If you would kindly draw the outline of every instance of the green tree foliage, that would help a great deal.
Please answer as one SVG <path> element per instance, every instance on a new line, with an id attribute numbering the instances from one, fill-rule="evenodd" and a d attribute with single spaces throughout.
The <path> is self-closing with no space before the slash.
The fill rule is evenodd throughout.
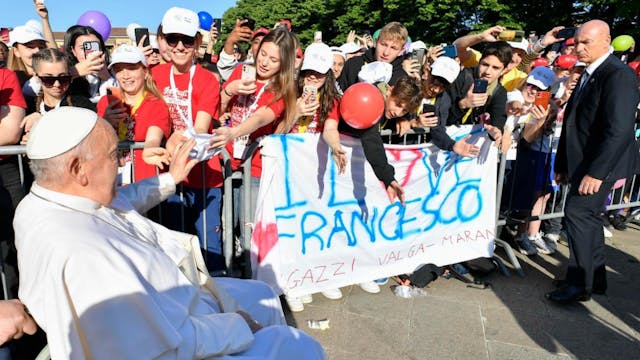
<path id="1" fill-rule="evenodd" d="M 302 45 L 311 44 L 314 31 L 323 31 L 323 41 L 332 45 L 339 45 L 344 42 L 349 31 L 354 29 L 361 35 L 365 29 L 373 32 L 391 21 L 399 21 L 406 26 L 411 37 L 433 44 L 451 41 L 472 31 L 478 31 L 497 24 L 513 29 L 521 29 L 542 34 L 557 25 L 575 26 L 589 19 L 600 18 L 611 24 L 613 36 L 626 33 L 640 40 L 640 1 L 618 0 L 595 0 L 581 1 L 549 0 L 545 1 L 533 0 L 369 0 L 239 0 L 236 6 L 225 12 L 223 34 L 231 30 L 236 18 L 250 17 L 256 20 L 258 26 L 270 28 L 282 19 L 290 19 Z"/>

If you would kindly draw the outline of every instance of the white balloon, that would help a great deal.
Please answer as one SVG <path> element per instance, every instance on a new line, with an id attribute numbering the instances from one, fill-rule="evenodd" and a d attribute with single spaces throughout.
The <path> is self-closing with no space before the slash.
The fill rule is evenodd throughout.
<path id="1" fill-rule="evenodd" d="M 141 28 L 143 27 L 139 24 L 135 23 L 130 23 L 126 28 L 126 33 L 129 38 L 133 41 L 135 41 L 135 29 L 137 28 Z"/>

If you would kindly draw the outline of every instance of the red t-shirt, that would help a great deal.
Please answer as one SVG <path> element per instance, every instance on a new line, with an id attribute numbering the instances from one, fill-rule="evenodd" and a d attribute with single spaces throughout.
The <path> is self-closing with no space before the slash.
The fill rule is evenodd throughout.
<path id="1" fill-rule="evenodd" d="M 188 106 L 187 102 L 190 73 L 174 74 L 174 78 L 177 94 L 171 89 L 170 80 L 171 63 L 156 65 L 152 70 L 152 76 L 159 90 L 168 106 L 173 131 L 181 131 L 187 128 L 185 121 Z M 192 109 L 192 119 L 195 119 L 198 111 L 203 111 L 211 115 L 213 120 L 208 133 L 212 130 L 214 121 L 219 118 L 220 98 L 220 84 L 213 74 L 199 65 L 196 65 L 192 85 L 191 103 Z M 206 188 L 221 187 L 223 182 L 220 158 L 216 156 L 206 162 L 205 182 Z M 202 165 L 196 165 L 183 184 L 193 188 L 199 188 L 203 187 L 202 176 Z"/>
<path id="2" fill-rule="evenodd" d="M 0 68 L 0 106 L 17 106 L 26 109 L 27 107 L 17 76 L 13 71 L 5 68 Z M 8 158 L 13 155 L 0 155 L 0 160 Z M 6 145 L 12 145 L 11 143 Z"/>
<path id="3" fill-rule="evenodd" d="M 160 128 L 164 135 L 165 139 L 168 138 L 171 131 L 171 127 L 168 108 L 165 102 L 151 94 L 147 93 L 145 97 L 133 114 L 131 114 L 132 108 L 126 104 L 125 107 L 129 116 L 125 122 L 128 126 L 123 138 L 118 139 L 121 141 L 145 142 L 147 131 L 151 126 L 156 126 Z M 135 181 L 139 181 L 151 177 L 156 176 L 156 167 L 152 165 L 146 164 L 142 158 L 142 150 L 135 150 L 133 159 L 134 163 Z M 103 116 L 109 103 L 108 95 L 104 95 L 99 101 L 97 105 L 97 112 L 99 116 Z M 126 161 L 132 161 L 131 156 L 129 153 L 126 157 Z"/>
<path id="4" fill-rule="evenodd" d="M 246 115 L 247 119 L 251 114 L 249 112 L 253 110 L 251 113 L 260 108 L 265 106 L 272 110 L 275 115 L 274 121 L 256 130 L 249 135 L 250 142 L 255 141 L 263 136 L 273 134 L 277 125 L 284 113 L 285 108 L 285 104 L 283 99 L 276 100 L 276 94 L 267 87 L 257 99 L 257 96 L 265 85 L 264 83 L 256 82 L 257 88 L 253 95 L 245 96 L 241 96 L 237 95 L 231 98 L 229 105 L 231 115 L 230 126 L 238 126 L 243 120 Z M 252 159 L 252 168 L 251 172 L 253 177 L 260 177 L 262 167 L 260 151 L 259 148 Z M 241 74 L 242 66 L 237 66 L 223 86 L 224 89 L 231 82 L 235 80 L 241 79 Z M 241 160 L 234 157 L 233 141 L 227 144 L 226 148 L 232 158 L 232 165 L 235 169 L 241 164 Z"/>
<path id="5" fill-rule="evenodd" d="M 320 127 L 318 121 L 320 114 L 320 110 L 319 108 L 313 118 L 309 119 L 309 117 L 302 117 L 296 121 L 290 132 L 291 133 L 320 133 L 323 131 L 324 121 Z M 325 120 L 329 119 L 333 119 L 339 122 L 339 100 L 334 98 L 332 107 L 328 114 Z"/>

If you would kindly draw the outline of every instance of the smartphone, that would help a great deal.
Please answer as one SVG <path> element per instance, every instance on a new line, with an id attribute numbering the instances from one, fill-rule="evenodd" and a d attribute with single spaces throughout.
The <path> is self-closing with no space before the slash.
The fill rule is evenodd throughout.
<path id="1" fill-rule="evenodd" d="M 488 81 L 484 79 L 475 79 L 474 82 L 474 88 L 473 93 L 486 93 L 488 85 Z"/>
<path id="2" fill-rule="evenodd" d="M 371 35 L 370 30 L 364 30 L 363 33 L 364 36 L 369 36 Z"/>
<path id="3" fill-rule="evenodd" d="M 525 33 L 524 31 L 520 30 L 504 30 L 499 34 L 497 38 L 501 41 L 509 41 L 520 42 L 524 39 Z"/>
<path id="4" fill-rule="evenodd" d="M 320 31 L 316 31 L 314 34 L 314 41 L 317 42 L 322 42 L 322 32 Z"/>
<path id="5" fill-rule="evenodd" d="M 425 49 L 417 49 L 412 52 L 411 57 L 417 61 L 420 66 L 420 68 L 422 68 L 423 60 L 424 62 Z"/>
<path id="6" fill-rule="evenodd" d="M 423 104 L 422 110 L 421 114 L 430 113 L 434 113 L 435 115 L 435 111 L 436 109 L 434 104 Z"/>
<path id="7" fill-rule="evenodd" d="M 317 88 L 314 86 L 306 85 L 308 86 L 304 86 L 303 91 L 303 95 L 309 93 L 311 94 L 306 101 L 307 104 L 311 103 L 315 101 L 316 101 L 317 95 Z"/>
<path id="8" fill-rule="evenodd" d="M 442 56 L 443 56 L 451 58 L 456 58 L 457 56 L 457 49 L 456 45 L 452 44 L 451 45 L 447 45 L 443 47 L 444 54 L 443 52 Z"/>
<path id="9" fill-rule="evenodd" d="M 100 47 L 100 43 L 97 41 L 87 41 L 83 42 L 83 48 L 85 56 L 85 58 L 89 58 L 87 57 L 92 53 L 101 51 Z"/>
<path id="10" fill-rule="evenodd" d="M 140 43 L 140 41 L 145 34 L 147 36 L 146 37 L 143 43 L 143 47 L 150 46 L 149 32 L 148 28 L 137 28 L 134 30 L 135 34 L 135 39 L 136 45 Z"/>
<path id="11" fill-rule="evenodd" d="M 560 41 L 564 41 L 570 38 L 573 38 L 575 34 L 576 30 L 575 26 L 570 28 L 565 28 L 559 31 L 558 32 L 556 36 L 558 38 L 564 39 Z"/>
<path id="12" fill-rule="evenodd" d="M 545 109 L 549 107 L 550 92 L 548 91 L 538 91 L 535 98 L 534 105 L 539 105 L 545 108 Z"/>
<path id="13" fill-rule="evenodd" d="M 245 17 L 245 21 L 246 20 L 243 26 L 249 28 L 250 30 L 254 30 L 256 23 L 257 22 L 253 19 L 249 17 Z"/>
<path id="14" fill-rule="evenodd" d="M 122 101 L 122 96 L 121 89 L 117 87 L 108 87 L 107 90 L 107 95 L 113 96 L 115 98 L 121 101 Z"/>
<path id="15" fill-rule="evenodd" d="M 256 79 L 256 67 L 252 65 L 247 64 L 243 64 L 242 66 L 242 70 L 241 79 L 244 80 L 248 80 L 255 81 Z"/>
<path id="16" fill-rule="evenodd" d="M 213 20 L 213 24 L 216 29 L 219 35 L 220 34 L 221 36 L 221 27 L 222 19 L 220 18 L 214 18 Z"/>

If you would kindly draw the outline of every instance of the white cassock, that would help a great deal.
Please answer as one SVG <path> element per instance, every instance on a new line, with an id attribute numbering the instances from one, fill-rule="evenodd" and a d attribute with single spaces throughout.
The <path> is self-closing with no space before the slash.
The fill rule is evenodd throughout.
<path id="1" fill-rule="evenodd" d="M 196 237 L 167 229 L 139 215 L 176 191 L 170 174 L 164 174 L 120 189 L 111 206 L 105 207 L 89 199 L 51 191 L 35 184 L 17 209 L 14 221 L 20 278 L 19 295 L 37 322 L 46 332 L 52 359 L 203 359 L 217 357 L 235 359 L 324 359 L 324 352 L 317 342 L 299 330 L 286 326 L 278 298 L 266 284 L 256 281 L 232 279 L 212 279 L 202 271 L 202 258 L 198 251 L 189 251 L 192 244 L 198 249 Z M 241 308 L 266 327 L 253 334 L 243 318 L 234 312 Z"/>

